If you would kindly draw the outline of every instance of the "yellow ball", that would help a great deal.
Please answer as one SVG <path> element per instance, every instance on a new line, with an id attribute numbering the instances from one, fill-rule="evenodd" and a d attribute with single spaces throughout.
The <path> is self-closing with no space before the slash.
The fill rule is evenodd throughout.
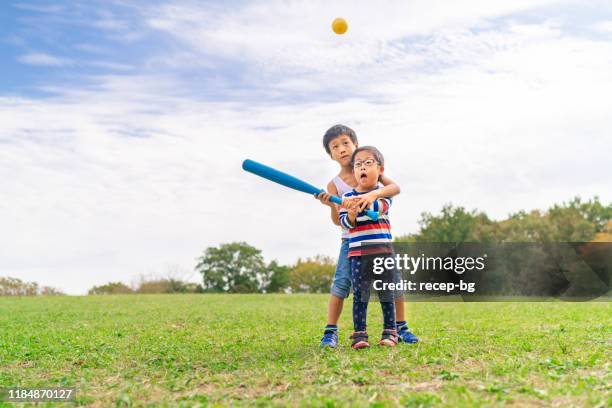
<path id="1" fill-rule="evenodd" d="M 341 18 L 336 18 L 332 23 L 332 28 L 335 33 L 339 35 L 340 35 L 344 34 L 347 30 L 348 29 L 348 25 L 345 19 Z"/>

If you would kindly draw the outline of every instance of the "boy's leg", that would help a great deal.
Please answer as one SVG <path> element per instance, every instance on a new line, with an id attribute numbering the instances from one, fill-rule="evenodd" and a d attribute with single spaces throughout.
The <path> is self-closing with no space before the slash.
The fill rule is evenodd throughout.
<path id="1" fill-rule="evenodd" d="M 405 312 L 405 302 L 404 295 L 403 291 L 396 292 L 395 308 L 396 310 L 396 328 L 398 336 L 400 342 L 409 343 L 417 343 L 419 340 L 417 336 L 412 333 L 409 329 L 406 321 Z M 395 278 L 398 283 L 401 279 L 401 275 L 398 269 L 395 270 L 396 275 Z"/>
<path id="2" fill-rule="evenodd" d="M 397 297 L 396 295 L 396 291 L 382 288 L 384 289 L 377 291 L 383 314 L 384 330 L 396 330 L 396 311 L 395 302 Z M 378 277 L 386 284 L 397 283 L 397 275 L 396 270 L 388 270 Z M 388 256 L 384 256 L 386 259 Z"/>
<path id="3" fill-rule="evenodd" d="M 343 309 L 344 298 L 337 297 L 336 295 L 332 294 L 330 297 L 328 305 L 327 324 L 329 326 L 336 326 Z"/>
<path id="4" fill-rule="evenodd" d="M 383 317 L 383 332 L 379 344 L 386 346 L 395 346 L 398 342 L 396 327 L 396 313 L 395 302 L 396 298 L 394 290 L 384 289 L 378 291 L 378 296 L 381 306 Z M 388 284 L 396 282 L 395 271 L 385 271 L 381 277 L 384 283 Z"/>
<path id="5" fill-rule="evenodd" d="M 331 290 L 331 294 L 336 297 L 342 299 L 346 298 L 350 294 L 351 284 L 351 270 L 350 261 L 348 257 L 349 247 L 348 240 L 343 238 L 341 245 Z"/>
<path id="6" fill-rule="evenodd" d="M 383 318 L 384 329 L 395 330 L 396 328 L 395 310 L 395 306 L 394 302 L 384 302 L 380 302 L 382 308 Z"/>
<path id="7" fill-rule="evenodd" d="M 385 302 L 381 300 L 381 307 L 383 315 L 383 319 L 384 327 L 379 345 L 388 346 L 396 346 L 399 340 L 398 333 L 396 329 L 395 310 L 395 303 L 392 301 Z"/>
<path id="8" fill-rule="evenodd" d="M 364 279 L 365 275 L 361 269 L 361 257 L 353 257 L 351 260 L 351 265 L 353 289 L 353 317 L 354 331 L 357 332 L 366 331 L 367 327 L 367 310 L 370 291 L 370 287 L 368 279 Z"/>
<path id="9" fill-rule="evenodd" d="M 399 299 L 395 300 L 395 313 L 396 321 L 399 322 L 404 322 L 406 321 L 405 314 L 405 304 L 404 299 Z"/>
<path id="10" fill-rule="evenodd" d="M 413 333 L 409 329 L 405 321 L 399 321 L 395 324 L 397 325 L 397 330 L 399 341 L 404 343 L 411 344 L 416 343 L 420 341 L 418 337 Z"/>
<path id="11" fill-rule="evenodd" d="M 381 306 L 383 314 L 384 331 L 391 330 L 396 331 L 396 306 L 395 308 L 396 295 L 395 290 L 383 289 L 378 291 L 378 296 Z M 395 271 L 385 271 L 381 277 L 383 282 L 388 284 L 396 282 L 396 276 Z"/>
<path id="12" fill-rule="evenodd" d="M 348 240 L 343 239 L 342 242 L 332 285 L 331 292 L 331 296 L 328 305 L 328 310 L 327 321 L 328 325 L 336 325 L 342 312 L 344 299 L 349 295 L 351 287 L 351 272 L 350 261 L 348 257 L 348 253 L 349 249 Z"/>
<path id="13" fill-rule="evenodd" d="M 366 331 L 367 325 L 367 309 L 369 297 L 369 285 L 363 275 L 361 267 L 361 257 L 353 257 L 351 260 L 351 266 L 353 289 L 353 316 L 354 332 L 351 337 L 353 349 L 359 349 L 369 347 L 368 336 Z"/>
<path id="14" fill-rule="evenodd" d="M 337 334 L 338 330 L 337 323 L 342 312 L 344 299 L 350 294 L 351 280 L 350 265 L 348 257 L 348 240 L 344 239 L 342 242 L 337 264 L 331 291 L 331 295 L 328 304 L 327 322 L 321 342 L 321 347 L 329 347 L 333 348 L 337 346 L 338 338 Z"/>

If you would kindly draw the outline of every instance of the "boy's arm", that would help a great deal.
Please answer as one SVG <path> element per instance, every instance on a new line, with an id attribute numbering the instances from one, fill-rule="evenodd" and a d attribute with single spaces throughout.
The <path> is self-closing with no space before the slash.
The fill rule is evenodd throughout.
<path id="1" fill-rule="evenodd" d="M 383 174 L 380 178 L 380 181 L 383 185 L 382 189 L 374 190 L 378 192 L 378 198 L 386 197 L 391 198 L 397 195 L 401 192 L 399 185 L 392 180 L 388 177 Z"/>
<path id="2" fill-rule="evenodd" d="M 321 193 L 314 196 L 325 205 L 329 206 L 331 211 L 330 215 L 332 222 L 336 225 L 340 226 L 338 211 L 338 205 L 328 200 L 330 195 L 338 195 L 337 189 L 334 183 L 330 181 L 327 186 L 327 193 Z"/>
<path id="3" fill-rule="evenodd" d="M 348 203 L 348 207 L 342 206 L 339 210 L 339 222 L 341 226 L 347 229 L 351 229 L 355 227 L 357 211 L 356 209 L 356 205 L 349 200 L 347 200 L 343 196 L 343 202 Z"/>
<path id="4" fill-rule="evenodd" d="M 360 195 L 357 200 L 357 203 L 359 211 L 362 211 L 369 207 L 377 200 L 384 197 L 390 198 L 400 193 L 400 188 L 393 180 L 382 174 L 380 180 L 384 187 L 374 190 L 366 194 Z"/>

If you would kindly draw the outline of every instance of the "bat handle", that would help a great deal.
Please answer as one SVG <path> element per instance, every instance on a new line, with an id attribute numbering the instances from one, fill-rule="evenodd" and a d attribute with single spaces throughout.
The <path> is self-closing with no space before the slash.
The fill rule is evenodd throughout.
<path id="1" fill-rule="evenodd" d="M 379 217 L 379 213 L 377 211 L 367 210 L 366 212 L 367 216 L 373 220 L 373 221 L 377 221 Z"/>
<path id="2" fill-rule="evenodd" d="M 333 194 L 330 198 L 330 201 L 339 205 L 342 205 L 342 199 L 334 195 Z M 321 190 L 321 192 L 324 192 L 324 190 Z"/>
<path id="3" fill-rule="evenodd" d="M 369 210 L 365 210 L 368 217 L 374 221 L 378 220 L 379 214 L 378 212 Z M 342 201 L 341 198 L 332 195 L 329 200 L 339 205 L 342 205 Z M 323 190 L 321 190 L 321 192 L 326 192 Z"/>

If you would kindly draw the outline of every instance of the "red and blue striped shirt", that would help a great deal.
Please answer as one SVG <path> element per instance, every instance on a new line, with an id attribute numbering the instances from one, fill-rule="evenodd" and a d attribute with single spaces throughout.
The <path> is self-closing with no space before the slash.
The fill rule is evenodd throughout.
<path id="1" fill-rule="evenodd" d="M 392 237 L 388 215 L 388 211 L 392 202 L 391 198 L 380 198 L 373 203 L 371 210 L 379 212 L 379 218 L 375 221 L 369 218 L 364 211 L 356 215 L 355 226 L 351 224 L 348 218 L 348 211 L 342 206 L 339 211 L 339 220 L 341 225 L 349 230 L 348 238 L 349 242 L 349 257 L 353 257 L 374 254 L 392 253 Z M 343 195 L 343 198 L 348 198 L 366 194 L 366 192 L 361 193 L 353 190 Z"/>

